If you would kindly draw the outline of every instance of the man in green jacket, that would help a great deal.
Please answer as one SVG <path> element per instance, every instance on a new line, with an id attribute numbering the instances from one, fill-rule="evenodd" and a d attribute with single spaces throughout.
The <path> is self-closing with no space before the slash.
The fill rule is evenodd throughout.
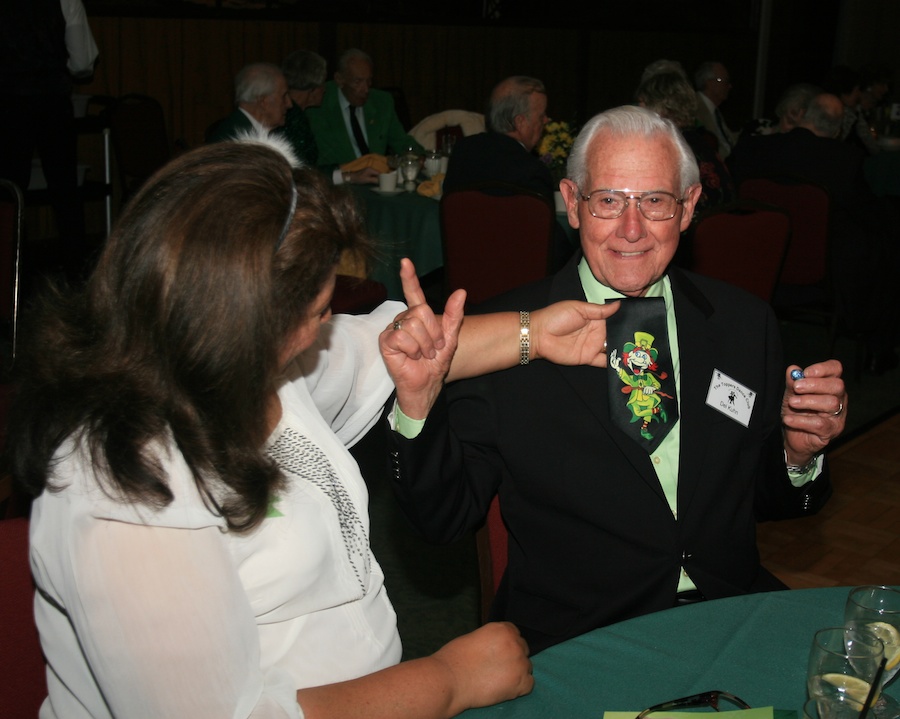
<path id="1" fill-rule="evenodd" d="M 333 81 L 327 82 L 321 107 L 309 109 L 307 113 L 319 151 L 318 164 L 321 169 L 337 167 L 369 153 L 384 155 L 401 153 L 411 147 L 417 154 L 424 154 L 424 149 L 406 133 L 397 116 L 392 96 L 387 92 L 372 88 L 373 61 L 367 54 L 356 48 L 344 52 L 339 60 Z"/>

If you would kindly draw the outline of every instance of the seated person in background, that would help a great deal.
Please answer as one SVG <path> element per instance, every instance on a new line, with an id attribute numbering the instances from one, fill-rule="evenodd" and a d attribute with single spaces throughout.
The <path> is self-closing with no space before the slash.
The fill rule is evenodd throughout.
<path id="1" fill-rule="evenodd" d="M 566 367 L 523 359 L 520 366 L 447 385 L 439 375 L 417 389 L 398 380 L 391 435 L 395 492 L 408 518 L 431 541 L 453 541 L 482 524 L 495 495 L 509 533 L 508 564 L 491 612 L 516 624 L 534 652 L 607 624 L 686 603 L 785 587 L 760 565 L 755 532 L 756 521 L 814 513 L 831 493 L 823 451 L 844 428 L 847 400 L 839 362 L 832 360 L 805 367 L 805 379 L 794 380 L 783 364 L 778 322 L 768 304 L 734 287 L 669 266 L 683 230 L 688 228 L 700 188 L 695 158 L 675 126 L 647 109 L 631 106 L 603 112 L 585 125 L 576 140 L 562 187 L 570 223 L 580 230 L 582 251 L 558 274 L 485 304 L 493 309 L 526 310 L 566 297 L 598 303 L 624 298 L 663 297 L 673 358 L 659 369 L 648 350 L 626 359 L 610 345 L 609 365 L 634 368 L 633 382 L 643 369 L 669 370 L 681 415 L 654 450 L 614 422 L 613 409 L 627 424 L 629 393 L 620 392 L 619 373 L 597 367 Z M 605 325 L 627 308 L 621 301 Z M 639 332 L 641 346 L 655 338 Z M 736 415 L 727 408 L 742 402 Z"/>
<path id="2" fill-rule="evenodd" d="M 768 118 L 761 118 L 750 121 L 744 126 L 743 133 L 750 135 L 765 135 L 780 132 L 788 132 L 799 124 L 810 102 L 814 97 L 822 92 L 822 88 L 810 83 L 798 83 L 788 87 L 780 97 L 774 109 L 776 120 Z"/>
<path id="3" fill-rule="evenodd" d="M 471 135 L 458 140 L 454 146 L 443 185 L 444 193 L 485 183 L 498 182 L 516 185 L 538 193 L 553 203 L 553 194 L 558 188 L 554 183 L 549 168 L 533 152 L 540 142 L 548 117 L 546 113 L 548 100 L 544 84 L 540 80 L 525 76 L 513 76 L 503 80 L 494 87 L 488 102 L 486 114 L 487 132 Z M 575 250 L 561 227 L 554 226 L 550 263 L 553 270 L 562 266 Z"/>
<path id="4" fill-rule="evenodd" d="M 880 149 L 860 108 L 860 103 L 862 98 L 861 77 L 857 71 L 847 66 L 840 65 L 832 68 L 823 80 L 822 85 L 824 91 L 836 95 L 843 104 L 843 116 L 841 129 L 838 139 L 863 149 L 867 154 L 877 154 Z"/>
<path id="5" fill-rule="evenodd" d="M 458 140 L 453 149 L 442 189 L 447 192 L 485 182 L 505 182 L 528 188 L 552 200 L 553 192 L 558 189 L 554 184 L 549 169 L 533 152 L 539 142 L 548 119 L 546 112 L 548 100 L 544 85 L 539 79 L 522 76 L 514 76 L 502 80 L 492 91 L 486 111 L 487 132 L 468 136 Z"/>
<path id="6" fill-rule="evenodd" d="M 893 294 L 886 282 L 872 282 L 872 267 L 895 267 L 900 239 L 891 206 L 875 196 L 867 184 L 864 173 L 865 152 L 856 145 L 839 140 L 845 108 L 840 99 L 829 93 L 820 93 L 811 100 L 797 127 L 785 133 L 742 137 L 729 160 L 730 169 L 738 184 L 751 177 L 790 175 L 804 178 L 825 188 L 830 198 L 831 272 L 850 326 L 866 336 L 867 349 L 866 366 L 869 372 L 879 374 L 897 365 L 897 357 L 894 347 L 898 337 L 896 322 L 886 321 L 883 313 L 873 312 L 872 307 L 891 307 Z"/>
<path id="7" fill-rule="evenodd" d="M 326 77 L 326 60 L 316 53 L 306 50 L 298 50 L 287 56 L 282 63 L 281 68 L 286 80 L 291 104 L 286 113 L 284 125 L 280 132 L 287 138 L 298 157 L 307 165 L 316 166 L 318 158 L 318 148 L 305 111 L 311 107 L 319 107 L 322 102 Z"/>
<path id="8" fill-rule="evenodd" d="M 306 50 L 298 50 L 288 56 L 281 65 L 287 83 L 291 106 L 286 113 L 284 126 L 280 131 L 287 139 L 300 159 L 313 168 L 317 165 L 319 154 L 317 143 L 306 112 L 308 108 L 319 107 L 322 103 L 325 89 L 326 61 L 319 54 Z M 337 172 L 337 184 L 344 182 L 359 184 L 370 184 L 377 181 L 378 171 L 372 168 L 363 168 L 352 172 Z"/>
<path id="9" fill-rule="evenodd" d="M 719 154 L 721 158 L 726 159 L 737 140 L 737 135 L 728 126 L 719 108 L 728 99 L 732 86 L 728 70 L 722 63 L 715 61 L 711 61 L 702 63 L 694 75 L 694 83 L 696 91 L 697 115 L 699 123 L 705 127 L 717 137 Z"/>
<path id="10" fill-rule="evenodd" d="M 281 70 L 276 65 L 268 63 L 252 63 L 241 69 L 235 77 L 235 102 L 237 106 L 233 112 L 214 125 L 207 138 L 207 142 L 218 142 L 234 139 L 239 133 L 253 130 L 268 132 L 283 125 L 290 102 L 287 83 Z"/>
<path id="11" fill-rule="evenodd" d="M 709 210 L 733 201 L 736 197 L 736 189 L 730 173 L 717 151 L 717 138 L 704 127 L 696 123 L 696 94 L 684 75 L 673 72 L 660 72 L 650 76 L 636 89 L 635 98 L 639 105 L 645 107 L 670 120 L 678 127 L 694 154 L 700 171 L 701 192 L 696 205 L 694 215 L 695 219 Z"/>
<path id="12" fill-rule="evenodd" d="M 411 147 L 417 154 L 424 154 L 424 150 L 403 128 L 397 116 L 392 96 L 384 91 L 372 88 L 373 60 L 360 49 L 351 49 L 341 54 L 333 81 L 327 82 L 321 105 L 308 110 L 307 114 L 319 151 L 318 164 L 321 169 L 332 174 L 335 183 L 348 182 L 354 179 L 342 175 L 338 167 L 368 154 L 384 155 L 401 153 Z M 377 172 L 368 181 L 377 183 Z"/>

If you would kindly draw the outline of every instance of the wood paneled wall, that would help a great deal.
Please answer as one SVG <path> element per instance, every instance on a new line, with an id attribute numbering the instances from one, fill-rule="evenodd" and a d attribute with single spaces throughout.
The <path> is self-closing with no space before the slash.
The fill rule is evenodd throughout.
<path id="1" fill-rule="evenodd" d="M 690 73 L 703 60 L 720 59 L 729 67 L 737 87 L 725 110 L 738 123 L 750 116 L 757 37 L 751 29 L 712 34 L 623 31 L 607 32 L 593 28 L 580 29 L 313 23 L 245 20 L 94 17 L 90 22 L 102 55 L 92 82 L 78 92 L 119 96 L 135 92 L 154 96 L 163 104 L 171 136 L 193 146 L 200 144 L 206 127 L 232 109 L 234 75 L 248 61 L 277 62 L 297 48 L 315 49 L 328 59 L 330 75 L 336 54 L 349 47 L 361 47 L 375 58 L 376 85 L 403 88 L 413 124 L 431 113 L 454 108 L 482 111 L 490 88 L 501 78 L 515 73 L 540 77 L 548 87 L 550 115 L 580 123 L 602 109 L 629 102 L 645 64 L 662 57 L 680 60 Z"/>

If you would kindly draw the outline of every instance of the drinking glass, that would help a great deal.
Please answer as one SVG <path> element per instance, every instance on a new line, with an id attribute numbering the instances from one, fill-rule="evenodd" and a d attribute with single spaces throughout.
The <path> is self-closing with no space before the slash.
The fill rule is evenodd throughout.
<path id="1" fill-rule="evenodd" d="M 861 709 L 859 703 L 842 694 L 836 694 L 829 697 L 812 697 L 805 703 L 803 711 L 803 719 L 859 719 Z"/>
<path id="2" fill-rule="evenodd" d="M 411 191 L 415 189 L 415 180 L 419 172 L 419 162 L 417 157 L 406 157 L 401 159 L 400 167 L 400 171 L 405 182 L 404 186 L 407 191 Z"/>
<path id="3" fill-rule="evenodd" d="M 863 709 L 877 676 L 884 654 L 884 644 L 873 634 L 865 630 L 852 627 L 835 627 L 822 629 L 816 632 L 811 646 L 807 674 L 807 687 L 809 698 L 831 698 L 842 695 L 848 704 L 855 705 L 858 713 Z M 882 679 L 878 678 L 874 695 L 875 701 L 871 707 L 871 714 L 879 719 L 892 719 L 897 716 L 897 702 L 881 694 Z"/>
<path id="4" fill-rule="evenodd" d="M 900 592 L 889 587 L 868 585 L 854 588 L 849 594 L 845 608 L 844 620 L 847 625 L 865 629 L 874 634 L 884 643 L 886 663 L 884 674 L 885 685 L 894 678 L 900 669 Z"/>

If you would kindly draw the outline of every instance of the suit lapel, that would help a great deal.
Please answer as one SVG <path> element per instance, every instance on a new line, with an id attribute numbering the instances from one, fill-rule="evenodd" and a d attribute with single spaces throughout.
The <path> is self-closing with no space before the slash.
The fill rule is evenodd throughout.
<path id="1" fill-rule="evenodd" d="M 681 417 L 691 417 L 693 421 L 681 422 L 678 485 L 678 500 L 679 514 L 683 514 L 699 487 L 699 480 L 703 475 L 709 439 L 708 424 L 699 419 L 708 414 L 706 399 L 714 368 L 715 354 L 710 348 L 715 347 L 718 340 L 709 319 L 714 311 L 713 307 L 692 281 L 676 269 L 671 269 L 669 273 L 672 285 L 676 316 L 681 373 L 680 390 L 680 401 Z"/>

